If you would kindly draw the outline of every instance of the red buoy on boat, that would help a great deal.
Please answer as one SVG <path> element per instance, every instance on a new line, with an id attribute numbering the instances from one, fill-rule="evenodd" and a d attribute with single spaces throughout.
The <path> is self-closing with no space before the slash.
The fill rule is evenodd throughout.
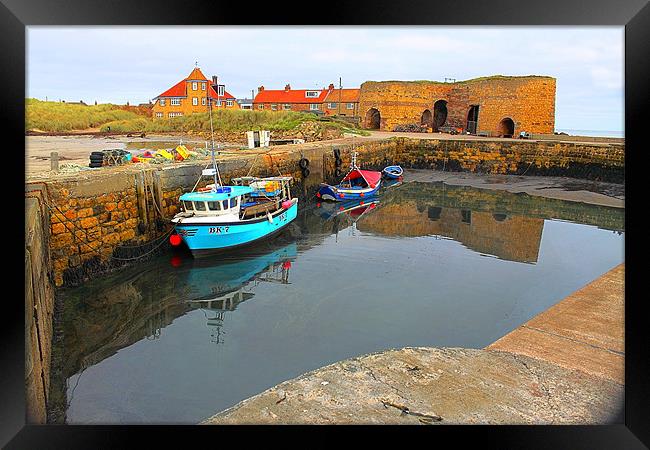
<path id="1" fill-rule="evenodd" d="M 283 264 L 283 268 L 286 269 L 292 268 L 291 267 L 291 261 L 285 261 Z"/>
<path id="2" fill-rule="evenodd" d="M 172 234 L 169 239 L 171 245 L 173 246 L 177 246 L 181 244 L 182 240 L 179 234 Z"/>
<path id="3" fill-rule="evenodd" d="M 291 200 L 287 200 L 283 202 L 282 203 L 282 208 L 286 210 L 287 210 L 292 206 L 292 202 Z"/>
<path id="4" fill-rule="evenodd" d="M 317 192 L 316 195 L 316 197 L 320 198 L 321 196 L 320 192 Z"/>
<path id="5" fill-rule="evenodd" d="M 365 195 L 362 191 L 359 195 L 361 195 L 359 196 L 363 198 Z"/>
<path id="6" fill-rule="evenodd" d="M 340 198 L 344 198 L 344 193 L 340 193 L 339 196 Z"/>

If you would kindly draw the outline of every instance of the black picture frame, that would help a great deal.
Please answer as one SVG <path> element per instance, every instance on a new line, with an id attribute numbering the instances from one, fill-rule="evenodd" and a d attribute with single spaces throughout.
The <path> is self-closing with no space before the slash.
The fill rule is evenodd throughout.
<path id="1" fill-rule="evenodd" d="M 645 0 L 612 1 L 550 0 L 524 4 L 519 0 L 436 2 L 419 0 L 401 3 L 384 0 L 308 4 L 223 2 L 194 0 L 190 9 L 184 1 L 150 0 L 0 0 L 2 71 L 0 122 L 5 130 L 4 181 L 11 186 L 6 213 L 24 209 L 20 196 L 12 190 L 24 184 L 24 159 L 13 154 L 24 145 L 26 50 L 26 26 L 35 25 L 303 25 L 397 25 L 625 25 L 625 96 L 626 200 L 640 206 L 643 200 L 635 185 L 642 176 L 648 144 L 642 141 L 649 122 L 650 48 L 650 4 Z M 650 417 L 648 329 L 643 312 L 644 298 L 640 279 L 643 265 L 638 248 L 642 234 L 637 227 L 640 208 L 626 207 L 625 281 L 626 293 L 625 424 L 594 426 L 529 426 L 383 427 L 362 427 L 366 434 L 384 441 L 391 432 L 407 446 L 412 432 L 432 433 L 430 445 L 435 445 L 442 436 L 451 438 L 457 447 L 470 440 L 482 448 L 560 448 L 582 449 L 647 448 L 650 444 Z M 234 432 L 265 431 L 270 442 L 287 445 L 286 432 L 297 430 L 310 437 L 332 431 L 332 427 L 252 427 L 134 426 L 81 426 L 25 425 L 24 372 L 24 305 L 12 295 L 4 295 L 0 380 L 0 444 L 10 448 L 106 448 L 134 446 L 133 432 L 144 436 L 147 447 L 172 442 L 177 438 L 187 443 L 205 439 L 215 444 Z M 14 221 L 9 214 L 5 222 L 5 241 L 19 241 L 11 238 Z M 22 277 L 18 274 L 6 274 L 5 293 Z M 5 258 L 5 267 L 17 271 L 13 256 Z M 338 430 L 357 431 L 357 427 L 334 427 Z"/>

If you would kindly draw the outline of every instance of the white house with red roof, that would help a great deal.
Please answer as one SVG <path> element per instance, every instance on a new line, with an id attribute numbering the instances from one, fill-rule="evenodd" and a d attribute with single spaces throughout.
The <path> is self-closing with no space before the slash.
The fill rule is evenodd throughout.
<path id="1" fill-rule="evenodd" d="M 212 108 L 235 109 L 240 109 L 240 106 L 234 97 L 225 90 L 225 85 L 218 83 L 217 77 L 213 76 L 211 80 L 207 79 L 198 67 L 195 67 L 188 76 L 153 99 L 154 104 L 152 108 L 153 118 L 172 118 L 199 112 L 207 112 L 210 104 Z"/>

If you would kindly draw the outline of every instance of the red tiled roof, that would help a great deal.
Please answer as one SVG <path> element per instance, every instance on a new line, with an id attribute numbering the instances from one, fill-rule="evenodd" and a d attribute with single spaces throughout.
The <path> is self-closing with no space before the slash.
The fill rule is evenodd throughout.
<path id="1" fill-rule="evenodd" d="M 287 90 L 267 90 L 265 89 L 256 95 L 253 103 L 277 103 L 282 104 L 287 103 L 322 103 L 328 93 L 328 89 L 315 89 L 297 90 L 293 89 Z M 319 91 L 319 97 L 306 97 L 306 91 Z"/>
<path id="2" fill-rule="evenodd" d="M 359 102 L 360 89 L 332 89 L 326 97 L 324 101 L 327 102 L 335 102 L 350 103 Z"/>
<path id="3" fill-rule="evenodd" d="M 186 97 L 186 83 L 184 79 L 172 87 L 158 96 L 159 97 Z"/>
<path id="4" fill-rule="evenodd" d="M 218 95 L 212 86 L 211 81 L 207 79 L 198 67 L 193 69 L 191 73 L 185 78 L 166 91 L 161 94 L 157 97 L 187 97 L 187 80 L 203 80 L 207 82 L 208 86 L 208 93 L 210 97 L 216 99 Z M 234 99 L 236 98 L 226 91 L 224 91 L 224 95 L 219 98 L 222 99 Z"/>
<path id="5" fill-rule="evenodd" d="M 207 82 L 207 79 L 198 67 L 195 67 L 185 80 L 206 80 Z"/>

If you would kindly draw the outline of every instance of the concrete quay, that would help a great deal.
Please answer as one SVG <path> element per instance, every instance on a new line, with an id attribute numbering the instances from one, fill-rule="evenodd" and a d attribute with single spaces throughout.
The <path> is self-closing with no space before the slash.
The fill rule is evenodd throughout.
<path id="1" fill-rule="evenodd" d="M 440 348 L 403 348 L 356 357 L 329 365 L 280 384 L 207 419 L 201 424 L 557 424 L 599 424 L 621 422 L 624 399 L 624 297 L 623 292 L 624 264 L 621 264 L 484 349 Z"/>

